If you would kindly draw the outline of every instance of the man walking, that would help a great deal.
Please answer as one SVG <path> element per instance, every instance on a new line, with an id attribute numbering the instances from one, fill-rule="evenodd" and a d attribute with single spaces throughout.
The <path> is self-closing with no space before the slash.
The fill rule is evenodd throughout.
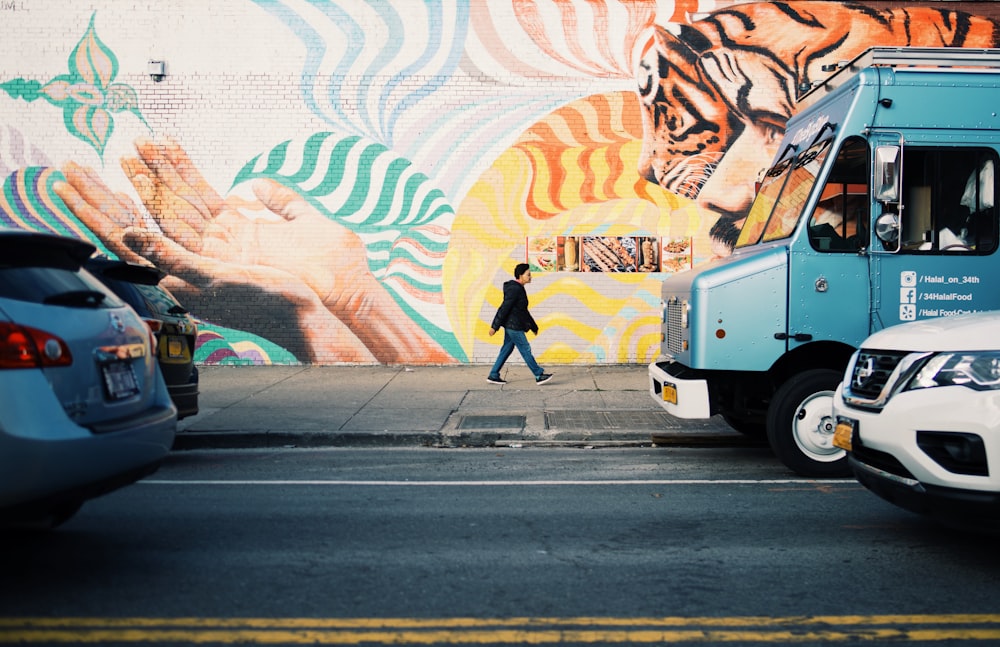
<path id="1" fill-rule="evenodd" d="M 500 327 L 504 327 L 504 340 L 498 356 L 488 377 L 488 382 L 502 385 L 507 383 L 500 376 L 501 369 L 516 347 L 534 376 L 537 384 L 544 384 L 551 379 L 552 375 L 544 372 L 534 359 L 526 334 L 528 330 L 538 335 L 538 327 L 528 310 L 529 300 L 524 286 L 531 282 L 532 276 L 528 263 L 519 263 L 514 270 L 514 280 L 507 280 L 503 286 L 503 301 L 495 316 L 488 335 L 493 336 Z"/>

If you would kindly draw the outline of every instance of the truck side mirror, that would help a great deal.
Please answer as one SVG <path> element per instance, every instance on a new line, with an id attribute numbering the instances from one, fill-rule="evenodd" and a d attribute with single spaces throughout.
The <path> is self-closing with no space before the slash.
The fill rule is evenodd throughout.
<path id="1" fill-rule="evenodd" d="M 875 223 L 875 234 L 880 239 L 887 250 L 893 251 L 897 249 L 899 241 L 900 231 L 900 222 L 898 214 L 894 212 L 887 212 L 879 216 Z"/>
<path id="2" fill-rule="evenodd" d="M 885 204 L 895 204 L 899 202 L 900 186 L 899 160 L 901 151 L 899 146 L 878 146 L 875 151 L 874 184 L 875 199 Z"/>

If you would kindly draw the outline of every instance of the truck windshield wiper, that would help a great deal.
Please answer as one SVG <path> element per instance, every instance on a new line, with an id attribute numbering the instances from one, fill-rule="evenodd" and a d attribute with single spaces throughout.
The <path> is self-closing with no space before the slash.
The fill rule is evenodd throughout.
<path id="1" fill-rule="evenodd" d="M 75 290 L 47 296 L 42 303 L 50 305 L 58 305 L 80 307 L 98 307 L 104 300 L 106 296 L 103 292 L 92 290 Z"/>

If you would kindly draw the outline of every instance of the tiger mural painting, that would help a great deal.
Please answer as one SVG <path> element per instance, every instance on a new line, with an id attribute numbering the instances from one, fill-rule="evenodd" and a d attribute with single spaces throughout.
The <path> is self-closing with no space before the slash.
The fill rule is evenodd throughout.
<path id="1" fill-rule="evenodd" d="M 755 180 L 770 163 L 801 88 L 808 87 L 830 74 L 821 69 L 824 64 L 852 59 L 870 46 L 997 47 L 1000 42 L 1000 22 L 995 18 L 932 6 L 888 7 L 889 3 L 845 3 L 807 1 L 751 3 L 731 6 L 702 16 L 688 23 L 657 27 L 637 71 L 638 93 L 642 106 L 644 136 L 638 171 L 645 179 L 681 196 L 693 199 L 708 216 L 713 254 L 726 256 L 732 249 L 755 192 Z"/>

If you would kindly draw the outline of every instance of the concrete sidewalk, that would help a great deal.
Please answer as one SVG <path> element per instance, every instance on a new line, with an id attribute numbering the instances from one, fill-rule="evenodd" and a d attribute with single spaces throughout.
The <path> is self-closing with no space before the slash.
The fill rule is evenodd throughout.
<path id="1" fill-rule="evenodd" d="M 694 421 L 677 419 L 662 411 L 649 395 L 645 365 L 553 366 L 554 379 L 544 385 L 536 385 L 528 369 L 516 364 L 505 369 L 506 386 L 487 383 L 488 366 L 465 365 L 440 367 L 362 366 L 314 367 L 310 366 L 200 366 L 200 414 L 180 421 L 175 449 L 354 446 L 426 446 L 441 447 L 525 445 L 529 444 L 570 445 L 750 443 L 718 418 Z"/>

